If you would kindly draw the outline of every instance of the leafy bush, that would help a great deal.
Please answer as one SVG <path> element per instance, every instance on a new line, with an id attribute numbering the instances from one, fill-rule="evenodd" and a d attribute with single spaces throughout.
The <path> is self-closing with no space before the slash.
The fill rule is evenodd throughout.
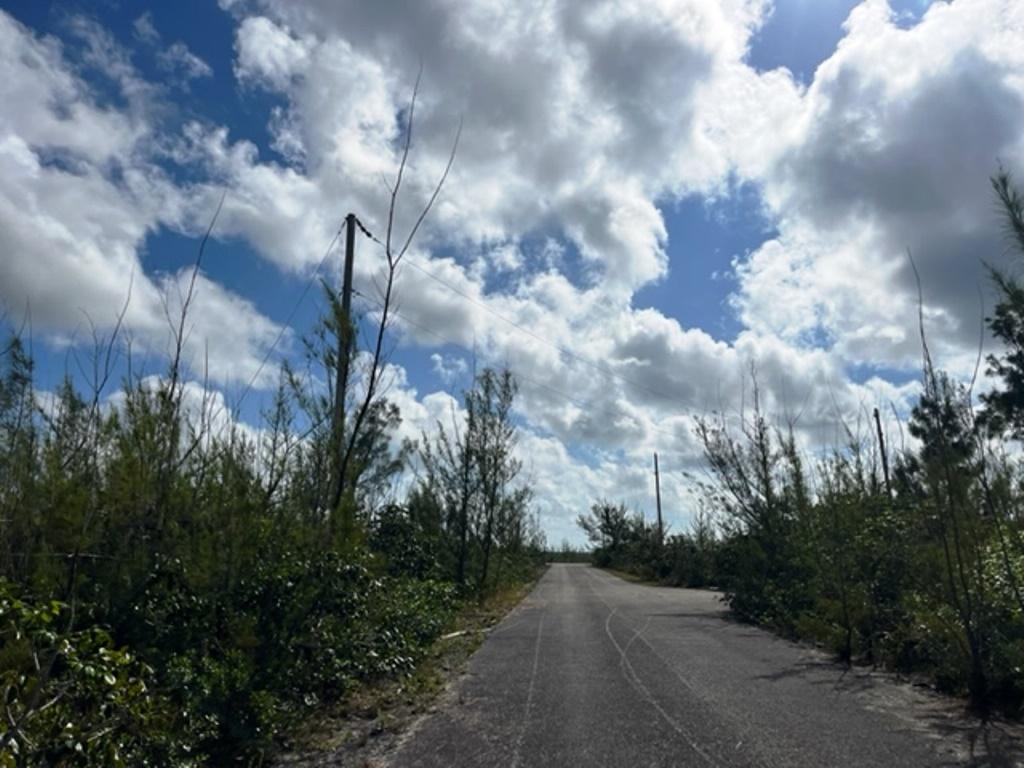
<path id="1" fill-rule="evenodd" d="M 159 638 L 160 648 L 173 650 L 160 660 L 168 683 L 180 705 L 204 726 L 194 731 L 201 749 L 221 761 L 238 752 L 257 753 L 272 748 L 275 738 L 294 724 L 310 707 L 345 696 L 358 682 L 409 671 L 451 619 L 455 608 L 454 587 L 446 583 L 376 574 L 369 554 L 345 556 L 333 551 L 307 555 L 286 551 L 261 562 L 229 598 L 230 613 L 223 613 L 213 630 L 204 618 L 210 612 L 200 609 L 182 616 L 173 637 Z M 204 604 L 197 597 L 181 595 L 175 602 L 195 608 Z M 208 638 L 202 645 L 187 639 L 202 636 Z"/>
<path id="2" fill-rule="evenodd" d="M 55 601 L 35 602 L 18 597 L 13 585 L 0 580 L 0 685 L 7 729 L 0 733 L 0 765 L 134 766 L 193 765 L 199 757 L 190 753 L 188 727 L 166 696 L 156 690 L 154 671 L 124 648 L 116 648 L 108 632 L 98 627 L 69 631 L 64 629 L 70 622 L 70 607 Z"/>

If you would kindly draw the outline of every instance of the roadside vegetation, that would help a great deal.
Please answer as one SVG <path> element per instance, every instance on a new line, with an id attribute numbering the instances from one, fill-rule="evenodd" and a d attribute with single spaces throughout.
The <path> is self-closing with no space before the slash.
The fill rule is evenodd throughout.
<path id="1" fill-rule="evenodd" d="M 510 373 L 485 369 L 465 396 L 466 417 L 417 445 L 394 445 L 400 414 L 382 398 L 376 401 L 353 465 L 354 483 L 338 508 L 328 500 L 329 427 L 316 419 L 317 395 L 295 372 L 286 372 L 261 431 L 218 422 L 213 400 L 190 404 L 191 389 L 172 373 L 157 380 L 128 377 L 117 396 L 81 395 L 69 380 L 50 398 L 34 390 L 31 360 L 20 337 L 5 344 L 0 393 L 0 765 L 219 765 L 268 752 L 281 732 L 319 704 L 344 697 L 365 681 L 411 673 L 421 655 L 450 623 L 460 605 L 530 576 L 541 558 L 542 541 L 528 509 L 529 489 L 516 483 L 515 429 L 509 418 L 516 386 Z M 427 468 L 402 501 L 395 485 L 416 453 Z"/>
<path id="2" fill-rule="evenodd" d="M 333 706 L 322 708 L 288 738 L 290 743 L 276 763 L 285 766 L 301 768 L 328 765 L 376 766 L 395 750 L 403 735 L 418 718 L 444 704 L 442 697 L 448 685 L 463 672 L 469 659 L 494 628 L 536 584 L 536 578 L 498 586 L 482 599 L 464 601 L 448 631 L 427 648 L 413 673 L 382 678 L 359 689 Z M 533 573 L 538 579 L 543 573 L 543 569 L 537 568 Z"/>
<path id="3" fill-rule="evenodd" d="M 345 700 L 369 685 L 414 674 L 417 664 L 463 609 L 535 576 L 545 549 L 515 455 L 517 431 L 511 415 L 518 387 L 511 372 L 482 369 L 447 422 L 415 443 L 398 439 L 402 415 L 389 398 L 385 346 L 397 268 L 444 182 L 444 175 L 403 241 L 389 227 L 381 245 L 387 265 L 379 278 L 380 311 L 356 324 L 343 298 L 326 287 L 324 315 L 303 341 L 304 360 L 281 368 L 278 386 L 257 425 L 246 424 L 183 358 L 206 239 L 178 301 L 168 301 L 171 361 L 159 375 L 144 373 L 120 321 L 110 334 L 94 332 L 91 358 L 71 352 L 74 369 L 54 391 L 39 391 L 27 336 L 15 328 L 0 348 L 0 766 L 181 766 L 265 764 L 284 735 L 326 704 Z M 391 194 L 391 223 L 409 149 L 415 93 L 408 114 L 405 150 Z M 362 350 L 355 342 L 361 330 L 370 341 Z"/>
<path id="4" fill-rule="evenodd" d="M 752 411 L 730 419 L 723 415 L 697 419 L 695 431 L 704 452 L 706 474 L 689 478 L 697 512 L 690 531 L 662 537 L 657 529 L 619 504 L 600 500 L 578 521 L 594 545 L 593 563 L 671 585 L 720 587 L 735 615 L 790 636 L 822 643 L 847 662 L 870 663 L 930 677 L 941 690 L 967 695 L 972 706 L 983 713 L 994 708 L 1019 716 L 1024 710 L 1024 473 L 1019 444 L 1024 435 L 1024 288 L 1014 276 L 992 270 L 998 302 L 986 325 L 1003 347 L 983 363 L 996 386 L 976 398 L 972 381 L 960 382 L 942 370 L 932 358 L 922 322 L 923 376 L 919 401 L 899 428 L 906 438 L 897 451 L 886 445 L 877 410 L 857 426 L 839 424 L 846 441 L 829 452 L 808 453 L 800 447 L 795 424 L 774 425 L 763 412 L 755 380 Z M 1005 173 L 992 179 L 1014 248 L 1024 257 L 1024 198 Z"/>
<path id="5" fill-rule="evenodd" d="M 257 760 L 273 748 L 276 737 L 321 703 L 343 698 L 363 682 L 408 673 L 462 605 L 533 574 L 544 546 L 528 509 L 529 489 L 515 483 L 514 428 L 509 420 L 515 385 L 511 374 L 485 369 L 465 396 L 467 417 L 417 445 L 394 445 L 399 413 L 383 399 L 377 400 L 352 466 L 357 479 L 339 507 L 330 506 L 328 426 L 319 425 L 309 404 L 317 397 L 297 375 L 287 372 L 261 431 L 217 423 L 216 404 L 208 399 L 190 410 L 190 389 L 172 374 L 157 380 L 128 378 L 116 397 L 78 393 L 69 380 L 50 398 L 34 390 L 32 364 L 21 338 L 13 337 L 3 351 L 0 399 L 0 765 L 223 765 L 245 756 Z M 427 469 L 402 501 L 394 484 L 417 452 Z M 458 478 L 441 471 L 458 467 Z"/>

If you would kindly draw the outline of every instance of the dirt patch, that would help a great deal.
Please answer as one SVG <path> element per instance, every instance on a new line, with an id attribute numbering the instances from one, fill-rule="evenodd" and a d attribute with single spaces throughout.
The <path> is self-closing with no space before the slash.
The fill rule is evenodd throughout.
<path id="1" fill-rule="evenodd" d="M 908 729 L 922 734 L 933 740 L 937 751 L 952 764 L 982 768 L 1005 768 L 1024 766 L 1024 724 L 995 716 L 983 719 L 970 712 L 964 699 L 942 694 L 923 681 L 912 681 L 889 672 L 854 668 L 848 675 L 850 685 L 861 685 L 863 689 L 856 693 L 870 709 L 883 712 L 900 720 Z"/>

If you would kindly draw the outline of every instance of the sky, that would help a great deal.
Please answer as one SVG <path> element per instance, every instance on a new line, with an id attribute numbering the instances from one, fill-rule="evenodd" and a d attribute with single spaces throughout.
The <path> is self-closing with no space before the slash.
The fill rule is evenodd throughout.
<path id="1" fill-rule="evenodd" d="M 621 500 L 649 517 L 654 513 L 652 453 L 659 452 L 665 515 L 674 531 L 686 530 L 694 505 L 688 474 L 702 471 L 692 423 L 702 415 L 749 412 L 753 371 L 764 411 L 775 423 L 792 425 L 809 456 L 839 444 L 879 407 L 892 442 L 920 390 L 917 266 L 926 328 L 935 362 L 958 376 L 971 377 L 992 292 L 984 264 L 1015 269 L 988 180 L 1000 168 L 1024 174 L 1024 4 L 1014 0 L 775 0 L 386 0 L 185 0 L 175 4 L 110 0 L 1 1 L 0 22 L 0 308 L 10 326 L 30 329 L 40 388 L 51 390 L 65 373 L 83 380 L 94 334 L 110 334 L 122 309 L 136 369 L 158 374 L 169 350 L 167 314 L 177 307 L 202 235 L 222 200 L 197 286 L 185 352 L 192 385 L 210 387 L 255 431 L 283 360 L 295 358 L 322 305 L 315 280 L 339 281 L 341 251 L 327 248 L 349 210 L 380 235 L 418 72 L 422 72 L 408 172 L 397 212 L 397 231 L 406 232 L 439 178 L 461 124 L 455 164 L 398 277 L 398 315 L 389 335 L 389 395 L 403 412 L 401 435 L 415 439 L 456 414 L 475 365 L 509 366 L 519 379 L 520 454 L 549 543 L 582 540 L 573 520 L 597 498 Z M 356 309 L 369 324 L 383 262 L 379 245 L 360 237 L 355 262 Z"/>

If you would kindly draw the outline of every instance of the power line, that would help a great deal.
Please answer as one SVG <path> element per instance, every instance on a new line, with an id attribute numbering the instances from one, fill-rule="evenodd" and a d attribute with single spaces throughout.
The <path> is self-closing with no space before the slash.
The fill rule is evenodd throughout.
<path id="1" fill-rule="evenodd" d="M 605 367 L 573 350 L 550 340 L 540 335 L 500 313 L 418 263 L 418 259 L 408 255 L 404 258 L 412 267 L 466 300 L 507 324 L 537 341 L 589 366 L 603 375 L 615 378 L 623 382 L 644 390 L 660 399 L 675 403 L 675 397 L 659 391 L 639 381 Z M 360 227 L 366 235 L 383 247 L 382 243 L 360 224 Z"/>
<path id="2" fill-rule="evenodd" d="M 516 371 L 514 375 L 517 379 L 525 381 L 535 386 L 553 393 L 585 412 L 594 410 L 591 404 L 578 400 L 572 396 L 550 385 L 532 378 Z M 445 343 L 457 346 L 462 346 L 462 344 L 412 319 L 393 308 L 389 308 L 389 312 L 409 324 Z M 636 417 L 619 409 L 622 415 L 644 428 L 678 439 L 678 434 L 651 424 L 646 424 Z M 353 293 L 358 296 L 382 309 L 384 305 L 382 302 L 357 290 L 353 289 Z"/>
<path id="3" fill-rule="evenodd" d="M 411 266 L 456 294 L 532 338 L 593 368 L 603 375 L 610 376 L 637 387 L 665 400 L 673 400 L 673 398 L 631 378 L 605 368 L 568 348 L 550 341 L 493 309 L 417 263 L 413 257 L 405 256 Z M 288 329 L 299 307 L 305 299 L 313 283 L 340 237 L 345 226 L 342 222 L 309 278 L 276 337 L 247 384 L 235 406 L 237 412 Z M 539 388 L 544 389 L 560 397 L 584 411 L 592 410 L 591 406 L 552 386 L 516 372 L 517 377 Z M 389 311 L 406 322 L 444 342 L 456 346 L 463 346 L 457 342 L 391 308 Z M 622 414 L 642 427 L 678 439 L 677 433 L 649 424 L 645 424 L 635 416 L 622 412 Z M 387 247 L 356 217 L 355 222 L 362 233 L 382 247 Z M 354 294 L 383 308 L 383 303 L 354 289 Z"/>
<path id="4" fill-rule="evenodd" d="M 235 412 L 239 411 L 243 402 L 248 394 L 278 345 L 289 328 L 299 307 L 305 299 L 314 281 L 340 237 L 344 227 L 344 222 L 339 227 L 324 253 L 306 283 L 298 299 L 293 306 L 285 321 L 281 326 L 276 338 L 267 351 L 257 369 L 246 385 L 235 406 Z"/>

